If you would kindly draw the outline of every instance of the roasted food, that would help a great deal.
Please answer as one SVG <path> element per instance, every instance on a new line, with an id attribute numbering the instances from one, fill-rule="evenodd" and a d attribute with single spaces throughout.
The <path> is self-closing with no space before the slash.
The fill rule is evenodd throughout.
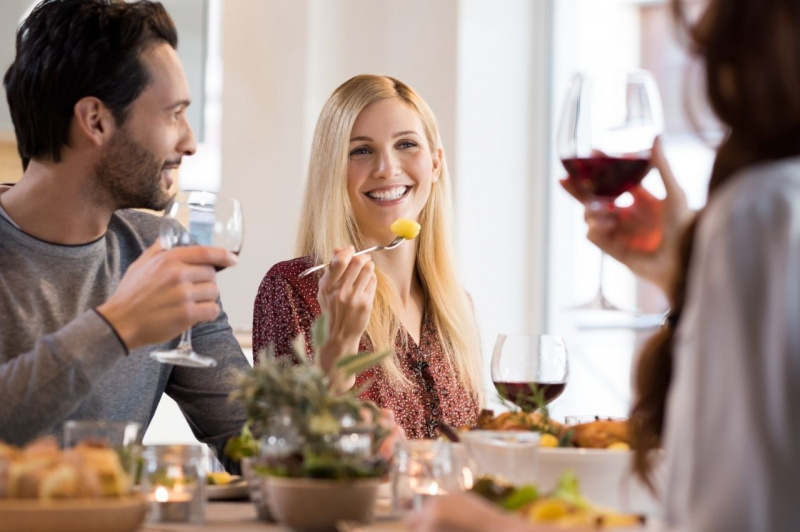
<path id="1" fill-rule="evenodd" d="M 572 426 L 568 428 L 570 442 L 576 447 L 589 448 L 608 448 L 621 443 L 631 445 L 630 433 L 627 421 L 598 420 L 596 421 Z"/>
<path id="2" fill-rule="evenodd" d="M 475 428 L 482 430 L 529 430 L 558 435 L 562 433 L 564 429 L 564 425 L 546 417 L 537 412 L 504 412 L 495 417 L 492 410 L 483 410 L 480 414 Z"/>
<path id="3" fill-rule="evenodd" d="M 627 421 L 598 419 L 594 421 L 577 425 L 567 426 L 551 419 L 537 412 L 505 412 L 495 416 L 492 410 L 483 410 L 479 416 L 475 428 L 481 430 L 528 430 L 541 432 L 543 436 L 541 444 L 545 447 L 570 447 L 623 450 L 630 449 L 631 443 L 630 433 Z"/>
<path id="4" fill-rule="evenodd" d="M 89 498 L 119 496 L 127 494 L 129 490 L 129 480 L 122 467 L 119 457 L 115 451 L 107 447 L 84 443 L 69 450 L 62 451 L 53 439 L 48 438 L 33 443 L 23 449 L 19 449 L 0 443 L 0 497 L 36 499 Z"/>

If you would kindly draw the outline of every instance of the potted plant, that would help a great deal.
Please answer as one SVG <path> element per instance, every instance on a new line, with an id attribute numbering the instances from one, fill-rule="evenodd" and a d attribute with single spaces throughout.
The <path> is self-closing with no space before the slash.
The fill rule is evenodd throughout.
<path id="1" fill-rule="evenodd" d="M 312 361 L 305 349 L 305 340 L 301 335 L 292 343 L 297 364 L 275 357 L 272 348 L 260 354 L 261 363 L 250 371 L 237 374 L 237 384 L 231 399 L 244 403 L 249 421 L 241 436 L 230 440 L 225 451 L 234 458 L 250 457 L 245 466 L 252 465 L 254 456 L 258 456 L 254 470 L 266 480 L 262 485 L 267 507 L 279 521 L 299 532 L 333 530 L 339 520 L 367 521 L 371 516 L 379 481 L 388 471 L 388 462 L 376 452 L 387 431 L 379 424 L 380 412 L 376 405 L 358 398 L 363 388 L 342 390 L 342 385 L 356 374 L 377 364 L 393 352 L 355 354 L 342 357 L 329 375 L 318 364 Z M 312 327 L 312 342 L 316 351 L 325 339 L 327 324 L 324 314 Z"/>

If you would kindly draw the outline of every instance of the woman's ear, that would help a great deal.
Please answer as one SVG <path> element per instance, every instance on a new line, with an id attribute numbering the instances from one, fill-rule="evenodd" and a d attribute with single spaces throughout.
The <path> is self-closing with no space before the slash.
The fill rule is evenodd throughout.
<path id="1" fill-rule="evenodd" d="M 433 161 L 433 177 L 432 182 L 437 182 L 441 173 L 443 165 L 444 157 L 444 153 L 442 148 L 438 147 L 434 152 L 432 157 Z"/>
<path id="2" fill-rule="evenodd" d="M 110 110 L 104 105 L 102 101 L 95 97 L 83 97 L 75 104 L 73 118 L 75 122 L 75 133 L 85 140 L 98 147 L 109 141 L 113 135 L 116 127 L 116 122 Z"/>

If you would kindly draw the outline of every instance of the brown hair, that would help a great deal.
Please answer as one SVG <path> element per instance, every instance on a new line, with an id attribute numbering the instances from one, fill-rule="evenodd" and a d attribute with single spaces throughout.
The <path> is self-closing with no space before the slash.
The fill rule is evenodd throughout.
<path id="1" fill-rule="evenodd" d="M 68 143 L 70 126 L 76 102 L 87 96 L 97 97 L 110 109 L 119 126 L 125 122 L 130 106 L 151 81 L 150 73 L 141 59 L 141 54 L 153 44 L 166 43 L 177 49 L 177 32 L 173 22 L 161 3 L 146 0 L 130 3 L 120 0 L 44 0 L 36 6 L 17 31 L 15 59 L 6 72 L 3 81 L 23 168 L 27 168 L 30 159 L 48 159 L 59 163 L 62 149 Z"/>
<path id="2" fill-rule="evenodd" d="M 709 202 L 721 186 L 735 177 L 739 170 L 757 163 L 775 160 L 800 154 L 800 4 L 794 0 L 712 0 L 701 18 L 693 25 L 688 24 L 682 0 L 673 0 L 673 13 L 688 37 L 691 51 L 704 62 L 707 97 L 715 114 L 728 129 L 725 137 L 718 149 L 709 185 Z M 678 266 L 668 295 L 672 304 L 671 315 L 676 318 L 646 344 L 641 354 L 634 380 L 635 397 L 630 417 L 635 449 L 634 468 L 637 474 L 650 485 L 651 450 L 659 446 L 665 419 L 666 396 L 671 382 L 675 324 L 683 307 L 688 287 L 687 280 L 695 232 L 702 211 L 681 238 Z"/>

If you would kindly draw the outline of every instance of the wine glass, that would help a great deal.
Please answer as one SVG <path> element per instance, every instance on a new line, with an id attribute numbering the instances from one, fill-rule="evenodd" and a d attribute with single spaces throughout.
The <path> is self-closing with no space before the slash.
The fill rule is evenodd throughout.
<path id="1" fill-rule="evenodd" d="M 182 191 L 177 193 L 165 210 L 160 227 L 160 236 L 163 248 L 168 249 L 179 246 L 198 245 L 221 247 L 239 255 L 243 241 L 243 216 L 241 206 L 238 200 L 206 191 Z M 150 357 L 160 362 L 182 366 L 198 368 L 208 368 L 216 366 L 217 362 L 214 358 L 197 354 L 191 346 L 191 327 L 183 332 L 179 343 L 175 349 L 152 351 Z"/>
<path id="2" fill-rule="evenodd" d="M 501 397 L 517 405 L 524 411 L 533 411 L 551 402 L 563 393 L 569 378 L 569 368 L 567 352 L 563 338 L 559 336 L 542 334 L 538 335 L 515 335 L 499 334 L 495 344 L 491 364 L 491 374 L 494 385 Z"/>
<path id="3" fill-rule="evenodd" d="M 643 69 L 618 72 L 606 72 L 595 74 L 579 73 L 574 76 L 568 90 L 561 118 L 556 142 L 558 155 L 569 176 L 569 180 L 582 194 L 587 208 L 594 210 L 614 210 L 617 197 L 635 188 L 650 170 L 651 149 L 655 138 L 663 132 L 663 112 L 658 88 L 651 74 Z M 622 311 L 606 299 L 602 286 L 605 252 L 600 257 L 600 269 L 597 293 L 589 302 L 579 305 L 577 309 Z"/>

